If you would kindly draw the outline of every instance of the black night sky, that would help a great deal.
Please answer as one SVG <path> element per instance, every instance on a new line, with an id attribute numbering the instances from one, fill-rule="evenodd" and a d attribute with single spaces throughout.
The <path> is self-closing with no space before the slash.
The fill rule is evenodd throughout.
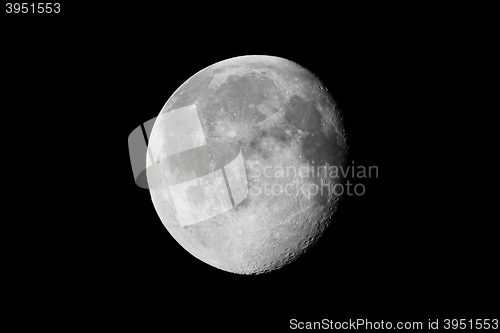
<path id="1" fill-rule="evenodd" d="M 446 209 L 452 200 L 437 193 L 435 169 L 439 165 L 430 151 L 435 143 L 427 138 L 426 124 L 440 115 L 425 107 L 431 88 L 428 38 L 401 18 L 392 23 L 360 20 L 342 20 L 342 14 L 307 19 L 301 13 L 283 13 L 278 20 L 256 15 L 250 19 L 216 20 L 212 11 L 203 20 L 177 13 L 161 15 L 141 8 L 136 14 L 131 8 L 93 10 L 67 7 L 59 18 L 7 16 L 2 31 L 5 77 L 16 108 L 7 117 L 27 126 L 12 136 L 25 141 L 23 132 L 30 136 L 30 149 L 36 158 L 27 167 L 26 175 L 37 175 L 23 195 L 37 200 L 37 219 L 30 219 L 23 235 L 38 229 L 35 252 L 25 258 L 30 274 L 41 275 L 33 290 L 57 290 L 50 296 L 82 308 L 71 324 L 102 318 L 118 326 L 133 320 L 141 327 L 142 312 L 166 330 L 174 326 L 188 328 L 287 330 L 291 318 L 307 321 L 328 319 L 423 320 L 443 317 L 466 296 L 463 318 L 475 317 L 467 306 L 483 304 L 482 295 L 488 295 L 494 277 L 490 260 L 493 243 L 485 236 L 478 246 L 475 229 L 463 229 L 465 217 Z M 234 275 L 210 266 L 193 257 L 174 240 L 158 218 L 148 190 L 137 187 L 129 163 L 127 139 L 131 131 L 145 121 L 155 117 L 175 90 L 192 75 L 215 62 L 246 54 L 274 55 L 292 60 L 316 74 L 341 109 L 352 165 L 378 166 L 378 177 L 359 179 L 366 191 L 362 196 L 344 196 L 330 226 L 314 248 L 291 264 L 271 273 L 255 276 Z M 51 179 L 36 181 L 43 174 Z M 463 273 L 472 269 L 476 276 Z"/>

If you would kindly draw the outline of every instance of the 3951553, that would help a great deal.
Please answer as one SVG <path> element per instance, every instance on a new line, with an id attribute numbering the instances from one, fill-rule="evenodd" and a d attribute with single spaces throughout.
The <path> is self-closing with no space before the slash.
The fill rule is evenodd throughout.
<path id="1" fill-rule="evenodd" d="M 61 7 L 60 3 L 6 3 L 6 8 L 5 6 L 6 13 L 11 14 L 25 13 L 40 14 L 56 14 L 61 12 Z"/>

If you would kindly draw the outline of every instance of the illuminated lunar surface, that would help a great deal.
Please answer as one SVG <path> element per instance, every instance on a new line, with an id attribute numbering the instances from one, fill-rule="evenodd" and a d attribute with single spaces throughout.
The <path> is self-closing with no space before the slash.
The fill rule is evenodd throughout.
<path id="1" fill-rule="evenodd" d="M 336 186 L 343 184 L 340 169 L 346 162 L 346 145 L 339 113 L 331 96 L 316 76 L 299 65 L 286 59 L 268 56 L 242 56 L 219 62 L 198 72 L 181 85 L 168 100 L 156 120 L 150 137 L 147 175 L 152 201 L 162 222 L 172 236 L 184 249 L 203 262 L 226 271 L 242 274 L 258 274 L 272 271 L 292 262 L 317 242 L 328 225 L 336 223 L 334 214 L 338 201 Z"/>

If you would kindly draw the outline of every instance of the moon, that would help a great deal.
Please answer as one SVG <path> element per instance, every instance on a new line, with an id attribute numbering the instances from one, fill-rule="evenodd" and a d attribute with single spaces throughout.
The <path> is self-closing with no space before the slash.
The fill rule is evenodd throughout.
<path id="1" fill-rule="evenodd" d="M 287 59 L 271 56 L 251 55 L 237 57 L 218 62 L 195 73 L 173 93 L 160 112 L 153 127 L 148 145 L 147 176 L 152 202 L 161 221 L 171 235 L 182 247 L 196 258 L 218 269 L 239 274 L 261 274 L 273 271 L 291 263 L 314 245 L 334 219 L 344 181 L 341 171 L 347 160 L 347 145 L 340 113 L 331 95 L 314 73 Z"/>

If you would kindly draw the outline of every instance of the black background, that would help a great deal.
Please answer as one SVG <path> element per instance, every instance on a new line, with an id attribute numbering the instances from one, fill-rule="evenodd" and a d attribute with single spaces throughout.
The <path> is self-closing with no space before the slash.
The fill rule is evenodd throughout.
<path id="1" fill-rule="evenodd" d="M 45 276 L 34 289 L 52 285 L 62 304 L 78 304 L 74 326 L 89 324 L 95 318 L 108 319 L 109 325 L 162 323 L 160 328 L 169 329 L 173 325 L 239 330 L 247 328 L 287 329 L 291 318 L 306 321 L 328 318 L 339 321 L 360 318 L 376 320 L 424 320 L 449 316 L 462 319 L 484 305 L 490 294 L 493 278 L 492 243 L 451 209 L 455 204 L 437 182 L 436 173 L 443 166 L 432 151 L 436 144 L 430 143 L 428 123 L 441 117 L 429 109 L 434 100 L 435 68 L 440 68 L 436 41 L 424 34 L 419 24 L 403 15 L 393 21 L 370 19 L 354 14 L 347 19 L 340 11 L 321 16 L 319 8 L 306 13 L 299 8 L 273 15 L 225 15 L 217 8 L 206 12 L 203 19 L 168 9 L 103 8 L 96 10 L 72 7 L 58 18 L 9 18 L 3 33 L 5 49 L 4 68 L 8 72 L 9 96 L 14 99 L 12 117 L 18 122 L 29 114 L 28 132 L 35 140 L 36 172 L 50 172 L 49 181 L 41 180 L 46 198 L 39 199 L 50 217 L 41 231 L 48 235 L 30 258 L 31 272 Z M 221 271 L 196 259 L 175 242 L 157 216 L 148 191 L 135 186 L 128 155 L 127 137 L 140 124 L 156 116 L 177 87 L 198 71 L 218 61 L 245 54 L 275 55 L 294 61 L 315 73 L 328 89 L 341 111 L 354 165 L 378 166 L 378 178 L 360 180 L 367 192 L 362 196 L 343 197 L 329 229 L 314 248 L 290 265 L 272 273 L 255 276 L 244 276 Z M 47 159 L 59 160 L 56 168 Z"/>

